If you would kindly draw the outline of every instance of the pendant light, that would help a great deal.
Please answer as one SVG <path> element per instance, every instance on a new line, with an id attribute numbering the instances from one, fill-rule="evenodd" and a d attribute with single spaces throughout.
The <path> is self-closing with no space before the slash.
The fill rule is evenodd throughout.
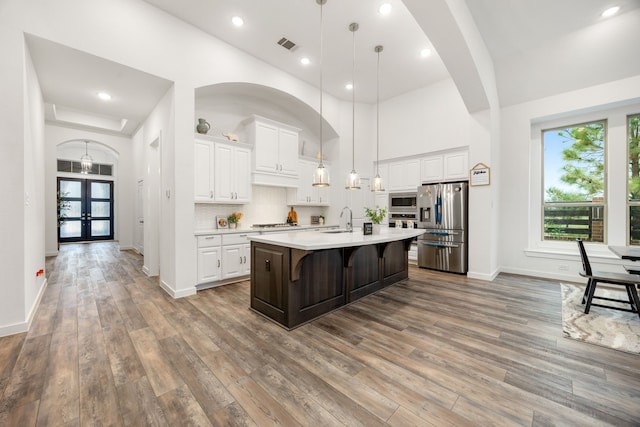
<path id="1" fill-rule="evenodd" d="M 376 118 L 377 126 L 376 153 L 376 174 L 374 180 L 373 179 L 372 191 L 377 192 L 381 192 L 385 191 L 382 179 L 379 174 L 379 136 L 380 132 L 379 125 L 379 101 L 380 61 L 380 54 L 383 50 L 383 45 L 379 45 L 374 48 L 374 50 L 377 54 L 377 105 L 376 110 L 377 114 Z"/>
<path id="2" fill-rule="evenodd" d="M 349 29 L 353 35 L 353 57 L 352 80 L 352 169 L 347 178 L 346 189 L 355 190 L 360 189 L 360 178 L 355 169 L 355 85 L 355 32 L 359 29 L 359 25 L 354 22 L 349 25 Z"/>
<path id="3" fill-rule="evenodd" d="M 85 140 L 85 155 L 82 155 L 80 160 L 81 166 L 81 174 L 88 174 L 91 170 L 93 162 L 93 161 L 92 157 L 88 155 L 88 141 Z"/>
<path id="4" fill-rule="evenodd" d="M 320 120 L 320 127 L 319 131 L 320 141 L 320 156 L 319 163 L 314 173 L 312 185 L 318 187 L 327 187 L 330 185 L 329 174 L 323 163 L 323 80 L 322 76 L 323 50 L 323 5 L 326 4 L 327 0 L 315 0 L 320 6 L 320 102 L 319 106 Z"/>

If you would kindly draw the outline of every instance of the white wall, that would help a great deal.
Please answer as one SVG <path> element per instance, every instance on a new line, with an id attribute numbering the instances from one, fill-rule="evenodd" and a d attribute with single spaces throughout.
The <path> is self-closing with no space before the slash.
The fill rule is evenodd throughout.
<path id="1" fill-rule="evenodd" d="M 77 150 L 61 148 L 66 141 L 85 140 L 93 141 L 89 145 L 89 153 L 97 163 L 103 162 L 111 164 L 116 158 L 101 154 L 97 144 L 104 146 L 118 154 L 114 169 L 114 211 L 115 223 L 114 238 L 119 241 L 119 245 L 122 250 L 132 248 L 133 222 L 132 223 L 135 194 L 135 187 L 133 181 L 134 158 L 132 154 L 132 138 L 58 126 L 54 124 L 46 124 L 45 129 L 46 144 L 44 158 L 45 165 L 46 213 L 46 243 L 45 250 L 47 256 L 57 254 L 57 227 L 56 214 L 57 164 L 58 150 L 62 149 L 62 158 L 66 158 L 79 160 L 80 156 L 85 151 L 83 145 L 80 155 Z"/>
<path id="2" fill-rule="evenodd" d="M 44 131 L 44 105 L 41 91 L 28 48 L 25 53 L 25 65 L 26 81 L 24 97 L 28 102 L 25 106 L 25 113 L 24 130 L 25 134 L 24 155 L 24 167 L 22 172 L 24 177 L 24 221 L 26 226 L 24 230 L 24 306 L 27 322 L 31 320 L 36 310 L 39 298 L 44 289 L 45 281 L 45 275 L 37 276 L 36 272 L 45 268 L 44 249 L 45 216 L 44 195 L 44 148 L 45 144 Z"/>
<path id="3" fill-rule="evenodd" d="M 623 116 L 640 112 L 640 77 L 630 78 L 513 106 L 502 110 L 502 147 L 501 178 L 502 192 L 500 208 L 502 215 L 500 257 L 502 271 L 571 280 L 580 280 L 577 272 L 580 268 L 577 248 L 574 242 L 540 242 L 540 234 L 541 162 L 539 130 L 532 129 L 538 124 L 553 121 L 566 124 L 574 124 L 586 119 L 609 118 L 610 131 L 609 135 L 610 149 L 624 151 L 625 144 Z M 626 163 L 615 165 L 609 164 L 608 184 L 609 190 L 608 224 L 611 231 L 609 244 L 625 245 L 626 175 Z M 591 259 L 599 269 L 621 272 L 620 262 L 601 244 L 588 244 Z"/>
<path id="4" fill-rule="evenodd" d="M 456 147 L 466 147 L 470 145 L 469 124 L 470 118 L 465 106 L 452 80 L 446 80 L 424 88 L 390 99 L 380 104 L 380 160 L 409 156 L 417 154 L 449 149 Z"/>

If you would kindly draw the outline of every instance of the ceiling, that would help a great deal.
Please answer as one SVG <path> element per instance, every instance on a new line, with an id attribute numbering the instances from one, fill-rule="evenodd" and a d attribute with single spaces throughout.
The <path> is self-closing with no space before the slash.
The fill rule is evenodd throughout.
<path id="1" fill-rule="evenodd" d="M 117 134 L 132 135 L 139 126 L 147 117 L 171 86 L 172 82 L 105 59 L 101 58 L 28 34 L 25 36 L 38 78 L 45 103 L 45 120 L 59 124 Z M 112 95 L 112 99 L 104 102 L 96 96 L 103 91 Z"/>
<path id="2" fill-rule="evenodd" d="M 580 86 L 584 87 L 640 73 L 638 56 L 627 55 L 638 38 L 638 25 L 633 23 L 640 15 L 640 0 L 465 0 L 466 4 L 494 62 L 501 105 L 518 103 L 535 97 L 548 96 Z M 448 78 L 449 74 L 437 51 L 401 0 L 385 0 L 392 5 L 392 13 L 383 17 L 376 9 L 384 1 L 328 0 L 323 7 L 323 56 L 322 61 L 323 91 L 350 102 L 352 94 L 344 85 L 352 80 L 355 56 L 355 97 L 358 102 L 374 103 L 376 98 L 376 44 L 385 48 L 380 55 L 380 99 L 384 100 Z M 320 81 L 320 6 L 313 0 L 145 0 L 150 4 L 318 88 Z M 27 39 L 46 103 L 56 106 L 55 112 L 83 112 L 117 121 L 127 119 L 123 133 L 130 134 L 152 109 L 172 83 L 160 78 L 34 37 L 30 35 Z M 530 65 L 529 51 L 544 55 L 558 45 L 566 51 L 558 53 L 575 66 L 554 70 L 553 79 L 540 78 L 536 84 L 531 76 L 541 64 Z M 603 53 L 617 50 L 615 58 L 607 57 L 605 67 L 590 53 L 584 39 L 575 35 L 597 27 Z M 620 12 L 608 21 L 628 24 L 603 26 L 602 11 L 614 3 L 622 7 Z M 603 32 L 627 31 L 631 25 L 636 33 L 618 35 L 616 40 L 628 40 L 623 46 L 609 46 L 610 40 Z M 108 103 L 97 101 L 95 93 L 104 89 L 121 94 Z M 283 36 L 297 44 L 289 51 L 277 44 Z M 231 17 L 240 15 L 246 24 L 239 28 L 231 25 Z M 418 54 L 424 48 L 431 48 L 432 54 L 424 59 Z M 359 30 L 353 34 L 348 27 L 351 22 L 359 23 Z M 305 67 L 299 62 L 306 55 L 312 62 Z M 54 112 L 50 106 L 46 117 L 51 120 Z"/>

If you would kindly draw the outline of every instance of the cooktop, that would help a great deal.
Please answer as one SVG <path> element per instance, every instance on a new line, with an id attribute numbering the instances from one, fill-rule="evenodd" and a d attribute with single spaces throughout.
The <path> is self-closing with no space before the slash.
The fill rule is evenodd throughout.
<path id="1" fill-rule="evenodd" d="M 252 228 L 267 228 L 286 227 L 293 227 L 297 226 L 297 224 L 285 223 L 267 223 L 265 224 L 254 224 L 253 223 Z"/>

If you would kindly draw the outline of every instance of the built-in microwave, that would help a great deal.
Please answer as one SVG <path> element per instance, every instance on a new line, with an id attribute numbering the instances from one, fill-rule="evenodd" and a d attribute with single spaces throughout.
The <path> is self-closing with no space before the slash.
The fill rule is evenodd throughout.
<path id="1" fill-rule="evenodd" d="M 409 192 L 405 193 L 389 193 L 389 212 L 400 212 L 404 213 L 409 212 L 417 212 L 417 192 Z"/>

